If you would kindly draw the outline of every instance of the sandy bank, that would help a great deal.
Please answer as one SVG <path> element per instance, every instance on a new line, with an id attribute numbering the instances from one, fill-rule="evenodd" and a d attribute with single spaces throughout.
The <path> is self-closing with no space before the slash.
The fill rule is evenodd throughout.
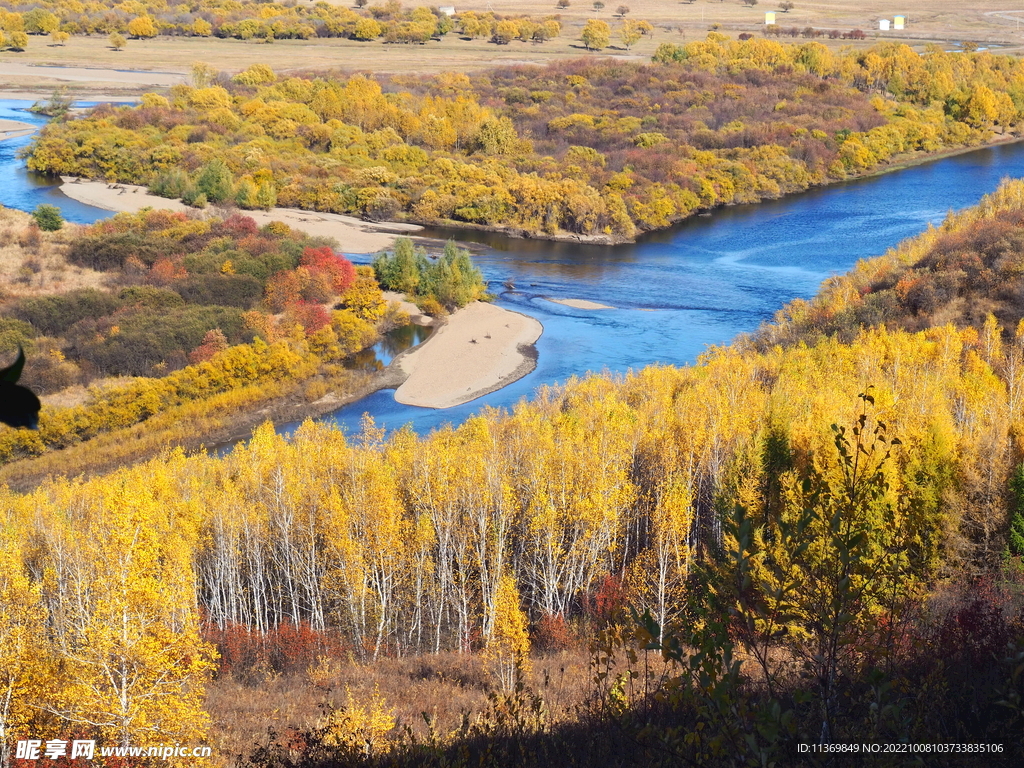
<path id="1" fill-rule="evenodd" d="M 34 125 L 19 121 L 4 119 L 0 119 L 0 141 L 23 136 L 30 134 L 38 128 Z"/>
<path id="2" fill-rule="evenodd" d="M 241 211 L 241 213 L 252 218 L 261 226 L 275 220 L 312 235 L 332 237 L 338 241 L 341 250 L 347 253 L 372 253 L 390 247 L 397 235 L 411 234 L 422 229 L 419 225 L 391 222 L 377 224 L 338 214 L 314 212 L 288 208 L 275 208 L 268 211 Z M 136 212 L 146 207 L 179 211 L 194 210 L 177 201 L 150 195 L 144 187 L 126 184 L 110 185 L 100 181 L 75 181 L 74 177 L 63 177 L 61 191 L 72 199 L 107 210 L 118 212 Z"/>
<path id="3" fill-rule="evenodd" d="M 424 314 L 415 304 L 406 300 L 403 294 L 390 291 L 384 291 L 383 294 L 385 299 L 389 302 L 397 302 L 402 310 L 408 314 L 412 323 L 422 326 L 430 326 L 434 325 L 434 319 L 428 315 Z"/>
<path id="4" fill-rule="evenodd" d="M 420 347 L 402 356 L 397 363 L 408 377 L 396 392 L 395 398 L 399 403 L 430 408 L 445 408 L 462 404 L 514 382 L 534 370 L 536 354 L 533 345 L 543 332 L 543 326 L 536 319 L 489 304 L 476 302 L 457 312 Z"/>
<path id="5" fill-rule="evenodd" d="M 575 308 L 589 310 L 606 310 L 615 309 L 615 307 L 587 300 L 577 299 L 562 299 L 546 298 L 546 300 L 552 302 Z"/>

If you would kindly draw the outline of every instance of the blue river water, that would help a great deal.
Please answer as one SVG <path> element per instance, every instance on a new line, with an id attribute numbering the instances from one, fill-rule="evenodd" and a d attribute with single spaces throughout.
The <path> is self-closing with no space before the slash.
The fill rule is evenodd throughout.
<path id="1" fill-rule="evenodd" d="M 814 296 L 824 278 L 850 270 L 859 259 L 875 256 L 931 225 L 940 223 L 949 211 L 974 205 L 1007 177 L 1024 177 L 1024 143 L 984 149 L 873 177 L 816 189 L 779 200 L 719 209 L 709 217 L 695 217 L 666 232 L 656 233 L 629 245 L 610 247 L 519 240 L 466 232 L 426 232 L 431 235 L 479 241 L 490 248 L 475 258 L 498 298 L 497 305 L 538 318 L 544 326 L 535 371 L 512 385 L 463 406 L 438 411 L 396 404 L 390 391 L 381 391 L 328 417 L 353 432 L 366 411 L 391 429 L 410 422 L 419 433 L 447 422 L 458 424 L 484 405 L 507 408 L 532 395 L 540 385 L 560 382 L 588 371 L 624 372 L 654 363 L 690 364 L 710 345 L 726 344 L 740 333 L 753 331 L 789 300 Z M 582 298 L 617 307 L 613 310 L 587 311 L 552 303 L 545 298 Z"/>
<path id="2" fill-rule="evenodd" d="M 28 171 L 17 154 L 31 143 L 33 136 L 25 136 L 0 142 L 0 205 L 31 212 L 40 204 L 50 204 L 60 207 L 66 220 L 76 223 L 86 224 L 111 216 L 110 212 L 77 202 L 62 194 L 52 179 Z M 0 119 L 18 121 L 38 126 L 44 125 L 49 118 L 28 112 L 32 102 L 0 99 Z M 82 107 L 93 106 L 94 102 L 77 102 L 75 106 Z"/>
<path id="3" fill-rule="evenodd" d="M 695 217 L 665 232 L 652 234 L 633 244 L 610 247 L 514 239 L 463 231 L 426 231 L 425 235 L 474 241 L 487 247 L 473 257 L 483 272 L 498 305 L 537 318 L 543 325 L 536 369 L 520 381 L 462 406 L 438 411 L 396 404 L 392 391 L 381 391 L 323 418 L 355 432 L 365 412 L 390 429 L 409 423 L 421 433 L 447 422 L 458 424 L 485 405 L 508 408 L 540 387 L 593 371 L 623 372 L 655 363 L 690 364 L 710 345 L 726 344 L 739 333 L 753 331 L 792 298 L 811 298 L 826 277 L 849 270 L 859 259 L 876 255 L 944 218 L 947 212 L 975 204 L 1005 177 L 1024 177 L 1024 142 L 983 149 L 874 177 L 824 187 L 779 200 L 720 209 L 708 217 Z M 111 214 L 72 202 L 41 179 L 28 174 L 14 154 L 28 139 L 0 142 L 0 204 L 29 211 L 43 201 L 61 206 L 70 221 L 88 222 Z M 548 298 L 586 299 L 615 307 L 611 310 L 581 310 L 553 303 Z M 39 119 L 17 109 L 28 104 L 0 101 L 0 117 L 42 123 Z M 290 432 L 297 425 L 282 425 L 281 431 Z"/>

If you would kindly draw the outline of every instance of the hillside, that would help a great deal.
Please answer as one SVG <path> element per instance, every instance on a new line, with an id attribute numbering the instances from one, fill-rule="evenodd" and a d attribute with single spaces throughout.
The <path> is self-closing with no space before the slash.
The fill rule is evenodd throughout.
<path id="1" fill-rule="evenodd" d="M 99 739 L 137 738 L 141 732 L 126 708 L 169 739 L 222 738 L 230 723 L 204 711 L 199 693 L 206 687 L 280 685 L 282 674 L 304 691 L 342 687 L 341 658 L 374 670 L 379 659 L 440 652 L 471 653 L 492 697 L 483 710 L 406 732 L 389 712 L 390 691 L 356 686 L 337 706 L 252 755 L 251 765 L 596 765 L 761 763 L 820 764 L 796 750 L 799 743 L 983 743 L 988 765 L 1015 765 L 1024 757 L 1019 718 L 1024 686 L 1024 448 L 1024 336 L 1003 333 L 994 319 L 980 326 L 941 324 L 914 331 L 873 327 L 796 344 L 715 348 L 690 368 L 653 367 L 621 378 L 594 376 L 545 391 L 509 413 L 491 411 L 426 436 L 367 428 L 356 438 L 310 423 L 286 440 L 266 425 L 225 457 L 170 455 L 91 480 L 47 481 L 28 494 L 3 493 L 0 589 L 21 608 L 0 623 L 0 682 L 14 693 L 11 723 L 61 734 L 61 718 L 88 719 Z M 994 226 L 1012 244 L 1020 229 L 1024 182 L 1011 182 L 977 206 L 884 257 L 917 273 L 938 242 L 980 249 Z M 548 664 L 536 649 L 590 644 L 590 705 L 545 718 L 546 687 L 523 689 L 531 666 Z M 161 680 L 160 697 L 133 687 L 124 695 L 95 669 L 99 659 L 134 659 L 137 680 Z M 71 541 L 123 542 L 131 557 L 100 558 Z M 958 296 L 967 307 L 983 300 L 966 278 Z M 234 663 L 210 684 L 217 655 Z M 124 633 L 110 633 L 111 610 L 124 619 Z M 948 754 L 948 766 L 976 757 Z"/>
<path id="2" fill-rule="evenodd" d="M 1024 265 L 1024 187 L 1019 181 L 1007 182 L 975 208 L 949 215 L 941 225 L 905 242 L 881 256 L 861 261 L 850 273 L 830 278 L 811 301 L 796 300 L 779 311 L 771 324 L 767 324 L 753 337 L 758 345 L 810 343 L 828 335 L 849 342 L 866 326 L 917 331 L 947 324 L 981 331 L 990 315 L 1003 337 L 1012 338 L 1023 332 L 1020 324 L 1024 316 L 1022 269 Z"/>

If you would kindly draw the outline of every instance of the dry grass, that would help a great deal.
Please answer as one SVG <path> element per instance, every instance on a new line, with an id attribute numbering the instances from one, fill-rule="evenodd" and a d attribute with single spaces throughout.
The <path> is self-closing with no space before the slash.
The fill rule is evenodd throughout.
<path id="1" fill-rule="evenodd" d="M 186 74 L 194 61 L 202 61 L 232 74 L 260 61 L 281 72 L 315 69 L 401 73 L 428 73 L 446 70 L 469 71 L 518 62 L 539 63 L 587 55 L 578 37 L 587 19 L 600 18 L 613 25 L 612 47 L 601 54 L 646 61 L 660 42 L 684 42 L 702 38 L 716 25 L 731 37 L 743 32 L 762 33 L 765 12 L 777 10 L 777 3 L 761 2 L 752 8 L 735 0 L 682 2 L 658 0 L 625 0 L 631 11 L 626 18 L 647 19 L 657 28 L 653 36 L 640 41 L 631 51 L 622 50 L 615 34 L 621 23 L 615 12 L 621 1 L 605 0 L 605 7 L 597 12 L 590 0 L 572 0 L 568 9 L 556 9 L 554 0 L 490 4 L 481 0 L 455 4 L 458 10 L 486 11 L 489 5 L 499 12 L 542 15 L 559 14 L 564 25 L 561 37 L 541 45 L 517 42 L 501 47 L 482 40 L 464 40 L 453 34 L 426 45 L 389 45 L 334 39 L 279 41 L 272 44 L 252 41 L 160 37 L 150 40 L 131 40 L 123 51 L 112 50 L 106 37 L 74 37 L 64 46 L 50 46 L 36 37 L 24 53 L 0 53 L 0 73 L 5 62 L 98 68 L 95 80 L 66 83 L 79 96 L 93 90 L 128 95 L 151 89 L 125 82 L 117 68 Z M 963 39 L 1002 46 L 1009 52 L 1024 48 L 1024 34 L 1016 18 L 1024 19 L 1024 12 L 1013 0 L 993 0 L 968 6 L 952 0 L 906 0 L 896 5 L 889 0 L 867 0 L 857 3 L 795 1 L 795 7 L 787 13 L 778 13 L 777 23 L 784 26 L 849 29 L 858 28 L 868 32 L 868 39 L 857 45 L 867 46 L 882 40 L 900 40 L 921 49 L 928 42 L 952 45 Z M 4 89 L 45 93 L 62 83 L 47 74 L 21 74 L 5 77 Z M 891 18 L 897 12 L 909 16 L 906 31 L 878 33 L 878 19 Z M 837 47 L 842 41 L 822 41 Z M 409 8 L 419 3 L 407 0 Z"/>
<path id="2" fill-rule="evenodd" d="M 62 408 L 69 408 L 87 404 L 93 400 L 98 393 L 127 386 L 137 379 L 131 377 L 121 376 L 92 379 L 87 386 L 77 384 L 52 394 L 40 396 L 40 399 L 44 406 Z"/>
<path id="3" fill-rule="evenodd" d="M 458 728 L 466 716 L 471 720 L 488 706 L 488 695 L 494 688 L 494 679 L 480 654 L 441 653 L 398 659 L 383 659 L 373 663 L 325 662 L 303 675 L 280 676 L 271 674 L 258 683 L 244 683 L 229 677 L 215 681 L 208 687 L 206 707 L 213 721 L 211 747 L 225 764 L 237 755 L 250 753 L 255 744 L 266 741 L 268 728 L 280 734 L 284 729 L 315 727 L 324 703 L 340 708 L 350 701 L 365 707 L 378 692 L 401 726 L 408 725 L 420 738 L 428 734 L 424 713 L 429 717 L 436 733 L 444 735 Z M 535 657 L 528 685 L 543 697 L 552 721 L 572 720 L 576 707 L 584 702 L 592 690 L 588 653 L 574 649 Z"/>
<path id="4" fill-rule="evenodd" d="M 65 258 L 67 247 L 82 227 L 69 223 L 56 232 L 43 232 L 32 226 L 31 215 L 19 211 L 0 207 L 0 298 L 58 293 L 83 288 L 102 288 L 105 283 L 105 274 L 69 264 Z"/>

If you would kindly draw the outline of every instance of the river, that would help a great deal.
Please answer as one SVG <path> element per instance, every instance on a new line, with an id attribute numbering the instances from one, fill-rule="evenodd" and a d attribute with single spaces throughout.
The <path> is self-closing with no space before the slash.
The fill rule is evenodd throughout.
<path id="1" fill-rule="evenodd" d="M 0 205 L 25 211 L 31 211 L 41 204 L 51 204 L 61 208 L 65 219 L 75 223 L 86 224 L 111 216 L 110 212 L 77 202 L 62 194 L 52 179 L 27 171 L 23 160 L 18 158 L 18 152 L 32 142 L 32 136 L 25 136 L 0 142 Z M 44 125 L 48 118 L 27 111 L 33 103 L 28 101 L 0 99 L 0 119 L 14 120 L 38 126 Z M 76 102 L 75 107 L 93 106 L 95 102 Z"/>
<path id="2" fill-rule="evenodd" d="M 790 299 L 811 297 L 826 277 L 849 270 L 859 259 L 874 256 L 943 219 L 949 210 L 968 207 L 996 188 L 1002 178 L 1024 176 L 1024 142 L 978 150 L 878 176 L 833 185 L 778 200 L 720 209 L 708 217 L 698 217 L 629 245 L 609 247 L 511 239 L 484 233 L 434 230 L 423 234 L 478 242 L 488 247 L 474 257 L 501 306 L 535 317 L 544 325 L 535 371 L 512 385 L 462 406 L 438 411 L 396 404 L 391 391 L 381 391 L 325 417 L 354 432 L 364 412 L 391 429 L 410 423 L 420 433 L 447 422 L 458 424 L 485 405 L 508 408 L 540 387 L 591 371 L 624 372 L 654 363 L 691 364 L 708 345 L 726 344 L 738 334 L 754 330 Z M 110 214 L 75 203 L 28 174 L 12 150 L 28 139 L 0 142 L 0 203 L 29 211 L 42 201 L 59 205 L 71 221 L 90 221 Z M 615 307 L 611 310 L 580 310 L 549 302 L 547 298 L 587 299 Z M 0 117 L 31 121 L 11 107 L 13 102 L 0 102 Z M 382 349 L 377 358 L 385 363 L 395 349 Z M 286 433 L 296 425 L 281 425 Z"/>

